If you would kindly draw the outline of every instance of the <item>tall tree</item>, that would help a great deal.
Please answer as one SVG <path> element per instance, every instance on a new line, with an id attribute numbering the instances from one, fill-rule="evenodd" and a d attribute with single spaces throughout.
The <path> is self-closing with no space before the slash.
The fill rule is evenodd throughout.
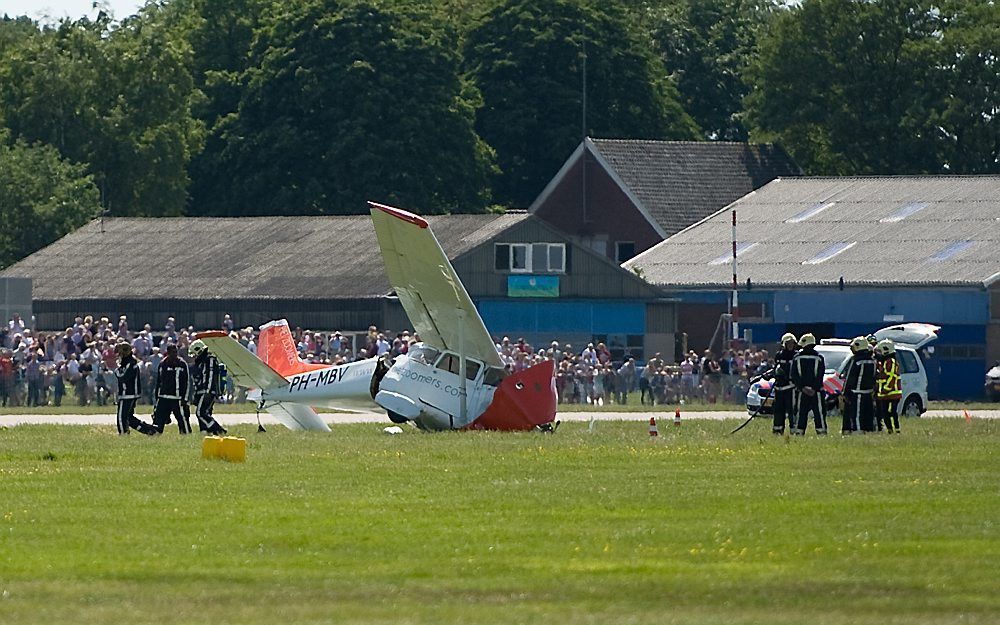
<path id="1" fill-rule="evenodd" d="M 0 130 L 0 225 L 0 269 L 11 264 L 51 243 L 96 216 L 100 210 L 100 196 L 91 176 L 85 173 L 86 167 L 61 158 L 55 148 L 41 144 L 30 146 L 22 141 L 11 142 L 9 132 Z"/>
<path id="2" fill-rule="evenodd" d="M 936 94 L 932 116 L 938 130 L 942 169 L 955 173 L 1000 173 L 1000 36 L 1000 4 L 970 0 L 952 0 L 941 4 L 937 12 L 940 17 L 939 37 L 932 38 L 931 44 L 935 49 L 934 62 L 934 90 Z"/>
<path id="3" fill-rule="evenodd" d="M 747 102 L 758 138 L 777 138 L 810 174 L 890 174 L 940 171 L 941 167 L 937 131 L 931 119 L 936 98 L 931 46 L 940 25 L 933 10 L 920 0 L 895 0 L 891 2 L 871 2 L 864 0 L 805 0 L 778 17 L 769 35 L 761 41 L 759 57 L 753 67 L 754 89 Z"/>
<path id="4" fill-rule="evenodd" d="M 477 92 L 460 78 L 455 32 L 425 12 L 390 2 L 342 2 L 316 0 L 287 8 L 257 33 L 253 65 L 243 76 L 244 87 L 237 114 L 227 117 L 220 129 L 225 146 L 209 211 L 216 214 L 344 214 L 364 212 L 368 198 L 396 202 L 424 212 L 467 212 L 485 209 L 492 154 L 473 129 Z"/>
<path id="5" fill-rule="evenodd" d="M 583 0 L 504 0 L 486 14 L 468 35 L 465 51 L 467 69 L 483 94 L 484 105 L 477 114 L 477 130 L 495 150 L 502 173 L 495 186 L 496 200 L 509 205 L 527 207 L 581 140 L 581 124 L 584 42 L 586 49 L 587 116 L 585 132 L 591 136 L 660 139 L 691 139 L 698 136 L 698 127 L 682 108 L 675 89 L 644 39 L 632 32 L 624 12 L 614 5 Z"/>
<path id="6" fill-rule="evenodd" d="M 632 15 L 641 31 L 649 32 L 655 43 L 667 71 L 674 77 L 683 106 L 698 124 L 707 139 L 746 141 L 748 133 L 743 116 L 743 100 L 749 92 L 745 74 L 749 62 L 756 54 L 756 43 L 776 8 L 774 0 L 662 0 L 652 3 L 644 0 L 640 2 L 630 2 Z"/>
<path id="7" fill-rule="evenodd" d="M 14 45 L 0 64 L 0 117 L 15 137 L 31 142 L 41 141 L 55 146 L 66 158 L 88 165 L 103 193 L 105 205 L 116 215 L 177 215 L 184 210 L 187 182 L 186 170 L 191 154 L 199 150 L 200 126 L 191 116 L 190 107 L 196 94 L 187 67 L 191 50 L 181 42 L 171 40 L 156 19 L 158 5 L 148 5 L 140 15 L 116 25 L 103 15 L 97 20 L 64 21 Z"/>

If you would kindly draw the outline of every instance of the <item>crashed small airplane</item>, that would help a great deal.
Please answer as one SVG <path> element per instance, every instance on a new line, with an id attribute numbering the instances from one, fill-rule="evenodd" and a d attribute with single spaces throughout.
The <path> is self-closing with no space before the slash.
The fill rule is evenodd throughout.
<path id="1" fill-rule="evenodd" d="M 330 431 L 313 407 L 362 410 L 378 404 L 395 424 L 410 422 L 424 430 L 475 429 L 512 431 L 550 428 L 557 410 L 553 362 L 549 360 L 513 374 L 506 370 L 476 308 L 428 224 L 422 217 L 390 206 L 368 202 L 389 281 L 422 342 L 411 346 L 407 353 L 390 360 L 385 356 L 333 366 L 304 363 L 299 357 L 286 321 L 281 320 L 262 325 L 257 357 L 222 331 L 201 332 L 197 335 L 226 366 L 238 385 L 255 389 L 251 397 L 290 429 Z"/>

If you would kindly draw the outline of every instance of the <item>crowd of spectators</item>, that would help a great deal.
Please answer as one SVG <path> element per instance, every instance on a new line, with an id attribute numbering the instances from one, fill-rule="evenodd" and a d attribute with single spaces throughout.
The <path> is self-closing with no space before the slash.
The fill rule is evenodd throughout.
<path id="1" fill-rule="evenodd" d="M 616 361 L 604 343 L 589 343 L 578 352 L 572 345 L 554 341 L 546 347 L 534 348 L 522 338 L 514 342 L 506 336 L 496 344 L 504 364 L 516 372 L 547 359 L 556 362 L 556 384 L 559 403 L 568 404 L 587 404 L 599 406 L 628 403 L 630 394 L 638 394 L 640 403 L 650 405 L 681 404 L 693 401 L 742 403 L 752 379 L 770 369 L 772 362 L 768 351 L 756 349 L 727 350 L 718 358 L 708 349 L 700 356 L 692 350 L 679 362 L 665 360 L 659 352 L 641 364 L 628 355 Z"/>
<path id="2" fill-rule="evenodd" d="M 77 317 L 72 326 L 57 332 L 34 331 L 31 324 L 15 314 L 6 324 L 0 323 L 0 406 L 58 406 L 71 401 L 80 406 L 113 402 L 117 386 L 113 371 L 117 366 L 114 345 L 123 341 L 130 343 L 140 367 L 143 393 L 140 403 L 152 404 L 155 373 L 169 344 L 177 344 L 179 356 L 191 362 L 187 350 L 195 335 L 194 327 L 177 327 L 173 317 L 169 317 L 163 327 L 155 329 L 148 323 L 139 328 L 132 327 L 124 314 L 113 323 L 108 317 Z M 307 362 L 337 364 L 383 354 L 388 351 L 403 353 L 410 339 L 409 332 L 390 339 L 372 326 L 365 337 L 348 337 L 339 332 L 321 333 L 295 329 L 294 334 L 299 352 Z M 256 353 L 257 333 L 252 327 L 235 328 L 230 316 L 226 314 L 220 326 L 251 352 Z M 235 387 L 231 377 L 226 376 L 223 403 L 245 399 L 245 391 Z"/>
<path id="3" fill-rule="evenodd" d="M 5 324 L 0 324 L 0 406 L 60 406 L 64 400 L 80 405 L 113 403 L 116 386 L 113 370 L 117 365 L 114 347 L 118 342 L 129 341 L 140 364 L 143 392 L 142 403 L 151 404 L 155 374 L 168 344 L 177 344 L 179 356 L 188 360 L 187 350 L 195 332 L 193 327 L 177 327 L 173 317 L 169 317 L 163 327 L 154 329 L 148 322 L 140 328 L 131 327 L 125 314 L 113 322 L 109 317 L 77 316 L 73 325 L 60 332 L 34 332 L 32 324 L 15 315 Z M 495 345 L 507 369 L 515 373 L 547 359 L 555 362 L 557 391 L 559 403 L 604 405 L 628 403 L 630 395 L 638 394 L 641 403 L 650 405 L 700 402 L 741 402 L 752 377 L 770 369 L 771 361 L 767 350 L 727 350 L 717 358 L 707 349 L 701 356 L 691 350 L 681 362 L 667 362 L 658 352 L 643 363 L 627 356 L 615 360 L 604 343 L 589 343 L 581 349 L 555 341 L 536 349 L 522 338 L 515 341 L 503 336 Z M 295 327 L 292 332 L 300 357 L 309 363 L 340 364 L 375 356 L 405 354 L 412 343 L 420 341 L 416 333 L 381 331 L 372 325 L 366 333 L 317 332 Z M 258 334 L 252 327 L 236 328 L 230 315 L 225 315 L 220 326 L 251 352 L 256 353 Z M 222 403 L 244 400 L 246 391 L 236 387 L 227 375 Z"/>

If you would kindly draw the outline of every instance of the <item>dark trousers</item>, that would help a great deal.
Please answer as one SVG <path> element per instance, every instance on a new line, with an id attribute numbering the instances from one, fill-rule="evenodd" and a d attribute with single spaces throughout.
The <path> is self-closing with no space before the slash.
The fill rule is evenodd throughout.
<path id="1" fill-rule="evenodd" d="M 796 421 L 795 404 L 795 388 L 789 388 L 782 390 L 774 389 L 772 392 L 774 397 L 773 406 L 773 432 L 779 434 L 784 433 L 786 419 L 790 430 L 794 430 Z M 762 398 L 762 402 L 766 399 Z"/>
<path id="2" fill-rule="evenodd" d="M 852 391 L 845 391 L 845 405 L 842 431 L 846 433 L 858 431 L 867 432 L 874 432 L 876 428 L 874 417 L 874 405 L 872 393 L 859 393 Z"/>
<path id="3" fill-rule="evenodd" d="M 817 391 L 811 396 L 801 392 L 797 392 L 798 412 L 798 422 L 795 429 L 791 430 L 793 434 L 805 434 L 807 427 L 809 414 L 812 413 L 814 417 L 815 428 L 817 434 L 827 434 L 827 426 L 821 391 Z"/>
<path id="4" fill-rule="evenodd" d="M 644 377 L 640 377 L 639 383 L 640 395 L 640 403 L 643 404 L 645 403 L 645 399 L 648 393 L 649 397 L 650 405 L 654 405 L 654 399 L 653 394 L 651 390 L 649 380 Z"/>
<path id="5" fill-rule="evenodd" d="M 130 428 L 135 429 L 144 434 L 150 435 L 157 433 L 158 430 L 151 425 L 135 417 L 134 413 L 137 399 L 133 398 L 131 399 L 119 399 L 117 413 L 117 427 L 119 435 L 126 435 L 130 433 Z"/>
<path id="6" fill-rule="evenodd" d="M 886 431 L 890 433 L 900 431 L 900 427 L 898 411 L 899 398 L 887 399 L 883 398 L 876 400 L 875 404 L 876 414 L 876 418 L 880 425 L 884 425 Z"/>
<path id="7" fill-rule="evenodd" d="M 226 433 L 226 430 L 214 419 L 213 414 L 215 400 L 215 396 L 210 393 L 203 393 L 197 396 L 195 413 L 199 423 L 199 427 L 200 431 L 215 434 Z"/>
<path id="8" fill-rule="evenodd" d="M 191 433 L 191 428 L 189 420 L 190 415 L 188 405 L 176 399 L 158 399 L 155 405 L 153 416 L 153 426 L 158 433 L 162 433 L 165 425 L 170 422 L 171 413 L 175 416 L 177 420 L 180 434 L 187 434 Z"/>

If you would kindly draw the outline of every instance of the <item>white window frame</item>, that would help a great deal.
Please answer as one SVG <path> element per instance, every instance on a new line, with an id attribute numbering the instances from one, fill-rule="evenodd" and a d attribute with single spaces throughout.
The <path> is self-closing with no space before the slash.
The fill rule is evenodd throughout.
<path id="1" fill-rule="evenodd" d="M 532 273 L 553 274 L 566 274 L 566 243 L 557 243 L 539 242 L 537 243 L 507 243 L 501 244 L 508 246 L 508 271 L 513 274 L 528 274 Z M 535 267 L 533 261 L 536 246 L 544 246 L 545 267 Z M 514 267 L 515 249 L 520 249 L 524 255 L 525 261 L 525 267 Z M 561 266 L 553 269 L 552 256 L 554 250 L 557 251 L 558 258 L 561 262 Z"/>
<path id="2" fill-rule="evenodd" d="M 566 271 L 566 247 L 564 243 L 548 243 L 546 252 L 547 268 L 547 273 L 553 273 L 564 274 Z M 554 249 L 559 251 L 559 257 L 562 265 L 558 268 L 552 268 L 552 253 Z"/>
<path id="3" fill-rule="evenodd" d="M 531 255 L 530 244 L 520 243 L 509 243 L 510 250 L 509 265 L 509 269 L 511 273 L 531 273 Z M 524 256 L 524 267 L 515 267 L 515 248 L 522 249 Z"/>

